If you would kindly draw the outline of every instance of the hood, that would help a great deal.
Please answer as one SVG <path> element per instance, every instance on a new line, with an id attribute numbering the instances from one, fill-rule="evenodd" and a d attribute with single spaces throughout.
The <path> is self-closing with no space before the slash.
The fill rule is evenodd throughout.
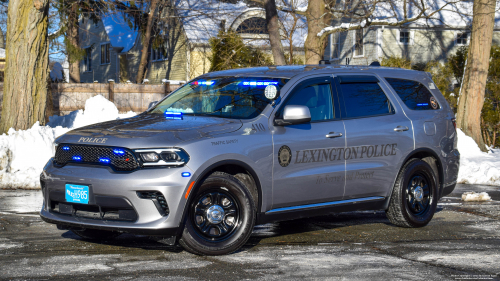
<path id="1" fill-rule="evenodd" d="M 91 144 L 107 146 L 115 146 L 131 148 L 171 147 L 183 142 L 212 137 L 216 135 L 233 132 L 241 128 L 242 122 L 237 119 L 229 119 L 210 117 L 183 116 L 183 120 L 178 120 L 166 119 L 163 115 L 151 114 L 141 114 L 131 118 L 110 121 L 91 125 L 73 130 L 58 138 L 55 143 L 70 143 Z"/>

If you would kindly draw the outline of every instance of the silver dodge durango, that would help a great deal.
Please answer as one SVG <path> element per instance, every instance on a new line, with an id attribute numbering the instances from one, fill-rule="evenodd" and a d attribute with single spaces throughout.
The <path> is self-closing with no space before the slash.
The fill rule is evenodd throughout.
<path id="1" fill-rule="evenodd" d="M 371 66 L 308 65 L 304 66 L 277 66 L 230 70 L 205 74 L 191 81 L 135 117 L 96 124 L 72 130 L 56 140 L 56 154 L 47 163 L 41 175 L 41 183 L 44 200 L 40 214 L 43 220 L 69 230 L 86 239 L 111 239 L 125 232 L 146 235 L 164 236 L 168 244 L 180 243 L 186 250 L 199 255 L 219 255 L 234 252 L 244 245 L 249 238 L 255 225 L 339 212 L 362 210 L 385 210 L 388 218 L 394 225 L 405 227 L 423 227 L 432 219 L 439 199 L 452 192 L 456 184 L 460 155 L 457 149 L 456 125 L 453 112 L 427 72 Z"/>

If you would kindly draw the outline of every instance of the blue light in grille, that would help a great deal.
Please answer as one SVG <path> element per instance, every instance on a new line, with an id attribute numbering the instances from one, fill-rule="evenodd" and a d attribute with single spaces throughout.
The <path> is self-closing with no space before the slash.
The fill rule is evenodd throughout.
<path id="1" fill-rule="evenodd" d="M 75 161 L 81 161 L 82 160 L 81 156 L 74 156 L 71 158 Z"/>
<path id="2" fill-rule="evenodd" d="M 113 152 L 117 155 L 121 156 L 125 155 L 125 151 L 121 149 L 114 149 Z"/>
<path id="3" fill-rule="evenodd" d="M 101 158 L 100 157 L 99 162 L 107 164 L 110 163 L 110 159 L 108 158 Z"/>
<path id="4" fill-rule="evenodd" d="M 428 103 L 420 103 L 418 104 L 416 105 L 418 106 L 428 106 Z"/>
<path id="5" fill-rule="evenodd" d="M 66 151 L 70 150 L 70 147 L 68 146 L 63 146 L 62 149 Z"/>
<path id="6" fill-rule="evenodd" d="M 191 173 L 189 172 L 184 172 L 180 175 L 182 175 L 182 177 L 190 177 L 191 175 Z"/>

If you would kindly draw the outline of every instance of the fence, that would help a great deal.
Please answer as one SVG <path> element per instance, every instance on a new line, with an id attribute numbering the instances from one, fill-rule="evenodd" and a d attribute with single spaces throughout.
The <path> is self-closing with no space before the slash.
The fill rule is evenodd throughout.
<path id="1" fill-rule="evenodd" d="M 142 112 L 146 110 L 151 102 L 159 100 L 168 94 L 180 87 L 182 85 L 166 83 L 162 85 L 132 84 L 116 84 L 112 82 L 107 84 L 101 83 L 68 83 L 52 84 L 51 89 L 53 104 L 53 109 L 55 114 L 65 114 L 71 111 L 80 109 L 84 109 L 86 100 L 91 97 L 100 94 L 115 104 L 120 112 L 134 111 L 135 112 Z M 0 83 L 0 105 L 3 97 L 3 83 Z"/>

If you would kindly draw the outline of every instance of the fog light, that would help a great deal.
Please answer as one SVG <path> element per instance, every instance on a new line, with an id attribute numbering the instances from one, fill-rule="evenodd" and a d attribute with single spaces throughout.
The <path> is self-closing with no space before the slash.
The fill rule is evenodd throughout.
<path id="1" fill-rule="evenodd" d="M 140 155 L 143 161 L 146 162 L 157 162 L 159 159 L 159 157 L 157 153 L 153 152 L 149 152 L 145 153 L 141 153 Z"/>

